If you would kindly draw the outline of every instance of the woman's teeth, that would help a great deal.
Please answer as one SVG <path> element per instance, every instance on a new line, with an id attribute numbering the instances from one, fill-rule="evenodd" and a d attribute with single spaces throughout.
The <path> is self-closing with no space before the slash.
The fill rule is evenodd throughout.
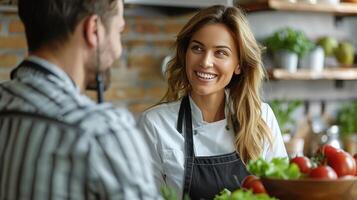
<path id="1" fill-rule="evenodd" d="M 201 72 L 196 72 L 196 74 L 199 78 L 206 79 L 213 79 L 218 76 L 214 74 L 203 73 Z"/>

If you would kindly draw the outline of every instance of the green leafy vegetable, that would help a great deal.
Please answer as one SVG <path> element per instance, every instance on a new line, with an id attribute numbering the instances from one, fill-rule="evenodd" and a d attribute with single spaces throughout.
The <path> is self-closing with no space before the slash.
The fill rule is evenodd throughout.
<path id="1" fill-rule="evenodd" d="M 287 158 L 273 158 L 271 162 L 268 162 L 263 159 L 264 158 L 260 158 L 254 161 L 252 160 L 248 162 L 247 169 L 253 174 L 260 177 L 272 178 L 288 180 L 289 179 L 297 179 L 301 177 L 302 175 L 297 165 L 293 163 L 289 163 L 289 159 Z"/>
<path id="2" fill-rule="evenodd" d="M 221 191 L 220 194 L 216 195 L 214 199 L 215 200 L 229 200 L 231 196 L 232 193 L 227 189 L 225 189 Z"/>
<path id="3" fill-rule="evenodd" d="M 220 194 L 215 196 L 214 200 L 277 200 L 274 198 L 270 197 L 266 194 L 253 194 L 253 192 L 251 190 L 247 190 L 239 189 L 233 192 L 233 193 L 226 189 L 224 189 L 224 190 L 220 192 Z"/>
<path id="4" fill-rule="evenodd" d="M 163 196 L 164 200 L 178 200 L 181 198 L 178 198 L 176 191 L 172 188 L 166 185 L 162 185 L 164 186 L 161 186 L 160 191 L 161 189 L 162 198 Z M 189 196 L 187 194 L 185 195 L 184 196 L 183 200 L 190 200 Z"/>

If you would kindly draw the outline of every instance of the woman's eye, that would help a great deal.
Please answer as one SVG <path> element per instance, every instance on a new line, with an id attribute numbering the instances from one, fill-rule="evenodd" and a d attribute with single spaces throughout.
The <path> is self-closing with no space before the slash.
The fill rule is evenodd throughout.
<path id="1" fill-rule="evenodd" d="M 194 51 L 192 52 L 197 52 L 198 53 L 203 51 L 203 48 L 197 45 L 195 45 L 190 48 Z"/>
<path id="2" fill-rule="evenodd" d="M 220 57 L 228 56 L 229 55 L 226 51 L 222 50 L 218 50 L 217 52 L 216 50 L 216 54 Z"/>

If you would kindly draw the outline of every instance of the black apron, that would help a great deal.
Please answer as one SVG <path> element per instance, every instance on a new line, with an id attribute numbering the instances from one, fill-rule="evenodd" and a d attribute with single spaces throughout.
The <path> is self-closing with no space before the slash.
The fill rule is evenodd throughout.
<path id="1" fill-rule="evenodd" d="M 233 191 L 240 188 L 242 180 L 249 174 L 239 156 L 236 152 L 223 155 L 213 156 L 196 157 L 194 152 L 192 118 L 190 103 L 188 95 L 182 99 L 180 107 L 177 126 L 177 130 L 182 134 L 183 122 L 185 123 L 185 128 L 183 133 L 185 138 L 185 161 L 184 186 L 183 195 L 188 194 L 191 200 L 209 200 L 214 199 L 215 195 L 216 195 L 225 188 Z"/>

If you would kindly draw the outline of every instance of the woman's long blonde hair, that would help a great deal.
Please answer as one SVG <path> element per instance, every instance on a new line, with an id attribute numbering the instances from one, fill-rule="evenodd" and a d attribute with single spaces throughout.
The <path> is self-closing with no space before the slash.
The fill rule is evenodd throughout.
<path id="1" fill-rule="evenodd" d="M 235 127 L 235 147 L 241 158 L 245 163 L 251 159 L 257 159 L 263 151 L 265 141 L 269 143 L 271 147 L 272 139 L 271 132 L 261 116 L 261 108 L 260 87 L 265 74 L 261 58 L 261 49 L 254 37 L 250 29 L 247 21 L 243 13 L 237 7 L 216 6 L 212 6 L 197 13 L 182 29 L 179 33 L 175 42 L 176 50 L 175 55 L 172 60 L 168 63 L 166 74 L 168 81 L 168 90 L 160 103 L 176 101 L 184 96 L 189 94 L 190 87 L 185 70 L 186 63 L 185 56 L 190 40 L 194 33 L 207 24 L 212 24 L 219 23 L 223 24 L 229 29 L 237 44 L 239 54 L 238 58 L 241 69 L 241 74 L 233 76 L 230 82 L 226 88 L 229 90 L 229 105 L 232 109 L 232 118 L 233 124 L 238 124 Z"/>

